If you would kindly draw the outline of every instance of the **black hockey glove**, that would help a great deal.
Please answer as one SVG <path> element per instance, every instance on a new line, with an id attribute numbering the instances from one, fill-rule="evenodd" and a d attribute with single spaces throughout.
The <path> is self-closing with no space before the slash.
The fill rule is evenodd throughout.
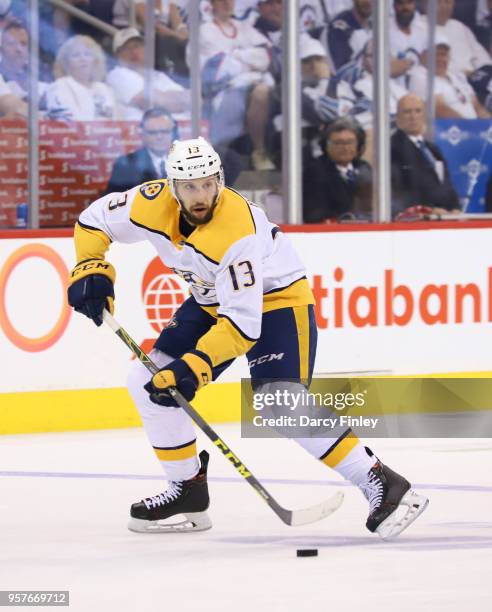
<path id="1" fill-rule="evenodd" d="M 174 387 L 184 396 L 187 401 L 191 401 L 198 390 L 207 384 L 212 380 L 212 364 L 209 357 L 205 353 L 195 350 L 184 354 L 181 358 L 176 359 L 168 364 L 156 374 L 153 377 L 143 388 L 149 393 L 152 402 L 164 406 L 179 407 L 168 391 L 169 387 Z"/>
<path id="2" fill-rule="evenodd" d="M 68 303 L 77 311 L 92 319 L 94 323 L 98 326 L 102 325 L 103 308 L 107 308 L 113 314 L 114 287 L 115 271 L 112 265 L 108 262 L 102 260 L 92 259 L 77 264 L 70 274 L 70 285 L 68 288 Z"/>

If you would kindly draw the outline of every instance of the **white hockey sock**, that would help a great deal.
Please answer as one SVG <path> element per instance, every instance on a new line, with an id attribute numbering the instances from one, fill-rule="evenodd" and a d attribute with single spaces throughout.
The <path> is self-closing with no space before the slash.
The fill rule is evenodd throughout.
<path id="1" fill-rule="evenodd" d="M 192 478 L 199 472 L 200 464 L 196 450 L 196 440 L 189 443 L 170 448 L 153 446 L 154 451 L 166 475 L 166 478 L 171 481 L 187 480 Z"/>
<path id="2" fill-rule="evenodd" d="M 365 480 L 370 469 L 374 466 L 377 461 L 377 457 L 368 455 L 364 446 L 359 440 L 357 444 L 336 466 L 332 466 L 334 470 L 355 485 L 358 485 Z"/>
<path id="3" fill-rule="evenodd" d="M 188 480 L 194 477 L 199 471 L 200 465 L 198 457 L 196 455 L 193 457 L 188 459 L 173 461 L 168 461 L 160 460 L 160 463 L 165 473 L 167 479 L 171 481 Z"/>
<path id="4" fill-rule="evenodd" d="M 297 438 L 295 441 L 308 451 L 308 452 L 328 466 L 336 471 L 346 479 L 356 485 L 365 480 L 366 476 L 369 471 L 377 461 L 376 456 L 369 456 L 363 445 L 355 435 L 349 429 L 339 437 L 334 439 L 324 438 Z"/>

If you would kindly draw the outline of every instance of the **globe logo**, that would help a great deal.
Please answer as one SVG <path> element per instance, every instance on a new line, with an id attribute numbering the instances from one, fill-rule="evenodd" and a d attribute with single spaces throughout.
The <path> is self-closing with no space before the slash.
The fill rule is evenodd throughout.
<path id="1" fill-rule="evenodd" d="M 159 333 L 164 329 L 171 320 L 175 312 L 183 303 L 187 296 L 187 289 L 183 287 L 178 276 L 165 266 L 157 256 L 151 261 L 144 274 L 142 282 L 142 298 L 146 314 L 149 322 L 153 330 Z"/>

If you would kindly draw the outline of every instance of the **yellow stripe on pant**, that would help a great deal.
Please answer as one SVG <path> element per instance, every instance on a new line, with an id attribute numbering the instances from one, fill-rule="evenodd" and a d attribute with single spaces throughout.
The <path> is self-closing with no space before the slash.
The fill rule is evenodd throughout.
<path id="1" fill-rule="evenodd" d="M 298 335 L 299 365 L 299 377 L 303 382 L 307 382 L 309 378 L 309 342 L 310 338 L 309 315 L 309 311 L 307 306 L 293 307 Z"/>
<path id="2" fill-rule="evenodd" d="M 194 440 L 185 444 L 174 447 L 164 448 L 153 447 L 156 455 L 160 461 L 177 461 L 187 459 L 194 457 L 197 453 L 196 448 L 196 440 Z"/>
<path id="3" fill-rule="evenodd" d="M 347 430 L 320 458 L 321 461 L 331 468 L 335 468 L 350 452 L 359 442 L 358 438 L 351 430 Z"/>

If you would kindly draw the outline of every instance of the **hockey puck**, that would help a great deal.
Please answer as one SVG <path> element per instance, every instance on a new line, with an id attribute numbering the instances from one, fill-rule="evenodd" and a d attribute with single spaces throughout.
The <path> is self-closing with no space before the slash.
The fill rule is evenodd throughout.
<path id="1" fill-rule="evenodd" d="M 318 556 L 318 549 L 297 549 L 296 553 L 298 558 L 299 557 L 311 557 Z"/>

